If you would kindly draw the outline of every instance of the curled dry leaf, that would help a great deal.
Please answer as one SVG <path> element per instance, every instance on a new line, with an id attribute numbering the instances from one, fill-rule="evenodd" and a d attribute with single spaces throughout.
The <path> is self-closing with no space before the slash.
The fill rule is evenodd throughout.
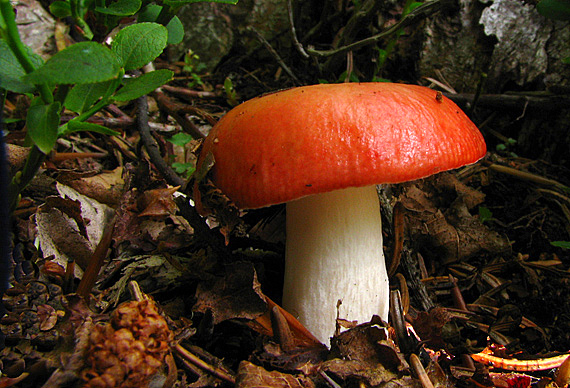
<path id="1" fill-rule="evenodd" d="M 61 197 L 49 197 L 43 205 L 39 207 L 35 217 L 39 244 L 45 257 L 53 255 L 54 261 L 66 268 L 68 260 L 74 260 L 82 270 L 86 268 L 95 246 L 99 243 L 103 232 L 113 213 L 111 208 L 77 192 L 73 189 L 58 183 L 57 188 Z"/>
<path id="2" fill-rule="evenodd" d="M 59 315 L 57 311 L 51 306 L 46 304 L 42 304 L 37 307 L 37 311 L 40 322 L 40 330 L 45 331 L 50 330 L 56 325 Z"/>
<path id="3" fill-rule="evenodd" d="M 471 215 L 469 209 L 482 202 L 482 195 L 473 189 L 468 189 L 459 181 L 452 177 L 442 178 L 427 180 L 406 185 L 400 200 L 405 208 L 407 230 L 410 240 L 422 242 L 426 247 L 430 247 L 442 262 L 447 263 L 464 260 L 477 254 L 485 252 L 498 253 L 507 251 L 510 247 L 508 240 L 490 229 L 482 223 L 477 215 Z"/>
<path id="4" fill-rule="evenodd" d="M 446 343 L 442 336 L 442 329 L 452 318 L 445 308 L 440 307 L 436 307 L 428 312 L 419 312 L 412 324 L 414 329 L 417 334 L 427 346 L 433 349 L 441 349 L 446 347 Z"/>
<path id="5" fill-rule="evenodd" d="M 251 263 L 243 262 L 227 265 L 225 277 L 212 282 L 204 282 L 199 285 L 196 295 L 197 301 L 194 307 L 195 311 L 205 313 L 210 309 L 214 318 L 214 325 L 228 319 L 237 318 L 253 319 L 264 313 L 266 309 L 266 304 L 265 297 L 261 290 L 254 267 Z"/>
<path id="6" fill-rule="evenodd" d="M 272 371 L 270 372 L 261 367 L 246 361 L 242 361 L 239 366 L 236 381 L 236 388 L 265 388 L 269 387 L 276 388 L 313 388 L 315 385 L 310 379 L 302 375 L 296 375 L 286 374 L 276 371 Z"/>
<path id="7" fill-rule="evenodd" d="M 78 192 L 109 206 L 115 207 L 119 203 L 124 187 L 125 183 L 122 176 L 123 172 L 123 167 L 118 167 L 111 171 L 102 172 L 95 175 L 91 173 L 82 175 L 75 172 L 62 172 L 57 178 L 58 181 L 74 189 Z"/>
<path id="8" fill-rule="evenodd" d="M 384 329 L 373 319 L 372 323 L 363 324 L 334 337 L 331 342 L 331 353 L 334 358 L 322 364 L 322 370 L 330 374 L 335 375 L 344 380 L 352 378 L 365 382 L 367 386 L 376 386 L 397 380 L 400 373 L 407 365 L 387 338 Z"/>
<path id="9" fill-rule="evenodd" d="M 228 265 L 226 268 L 226 275 L 214 282 L 204 282 L 199 285 L 196 294 L 197 301 L 193 310 L 204 313 L 210 309 L 214 317 L 214 324 L 217 324 L 228 319 L 239 318 L 254 319 L 264 313 L 267 308 L 266 302 L 254 268 L 252 263 L 241 262 Z"/>
<path id="10" fill-rule="evenodd" d="M 170 187 L 157 189 L 147 190 L 138 198 L 137 203 L 140 212 L 137 216 L 141 217 L 162 217 L 174 214 L 177 208 L 173 195 L 180 187 L 179 185 L 175 187 Z"/>

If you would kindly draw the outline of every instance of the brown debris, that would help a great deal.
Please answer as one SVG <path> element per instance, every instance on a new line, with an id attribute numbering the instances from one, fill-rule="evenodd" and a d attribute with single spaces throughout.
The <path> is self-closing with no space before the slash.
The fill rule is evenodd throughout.
<path id="1" fill-rule="evenodd" d="M 267 307 L 265 301 L 265 297 L 261 291 L 257 276 L 251 263 L 242 262 L 228 265 L 226 268 L 226 276 L 213 282 L 205 282 L 200 285 L 196 294 L 197 302 L 194 307 L 195 311 L 205 313 L 209 310 L 213 313 L 214 325 L 225 320 L 235 318 L 242 318 L 253 319 L 264 313 Z"/>
<path id="2" fill-rule="evenodd" d="M 478 216 L 472 216 L 469 210 L 483 201 L 483 194 L 467 187 L 459 181 L 452 174 L 439 174 L 435 179 L 407 184 L 400 199 L 406 211 L 407 232 L 410 240 L 415 241 L 421 241 L 424 245 L 433 247 L 432 252 L 442 264 L 457 261 L 463 261 L 478 254 L 487 252 L 496 255 L 509 249 L 509 244 L 505 237 L 491 230 L 479 220 Z"/>
<path id="3" fill-rule="evenodd" d="M 87 368 L 82 371 L 81 376 L 85 382 L 84 387 L 102 388 L 107 387 L 147 387 L 151 381 L 161 375 L 165 377 L 170 372 L 164 369 L 165 359 L 170 353 L 170 346 L 173 340 L 173 336 L 164 319 L 158 312 L 154 302 L 147 300 L 137 302 L 127 302 L 118 307 L 112 315 L 109 323 L 95 326 L 89 336 L 89 342 L 87 354 Z"/>
<path id="4" fill-rule="evenodd" d="M 246 361 L 242 361 L 239 366 L 236 381 L 236 388 L 264 388 L 268 387 L 277 388 L 314 388 L 315 386 L 311 380 L 301 375 L 296 376 L 275 371 L 269 372 L 263 368 Z"/>

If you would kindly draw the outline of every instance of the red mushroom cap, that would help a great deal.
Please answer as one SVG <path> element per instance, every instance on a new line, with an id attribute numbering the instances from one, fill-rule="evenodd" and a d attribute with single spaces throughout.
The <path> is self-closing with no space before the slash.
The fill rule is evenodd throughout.
<path id="1" fill-rule="evenodd" d="M 215 162 L 212 170 L 214 183 L 240 208 L 257 208 L 285 202 L 305 196 L 350 187 L 357 187 L 383 183 L 395 183 L 418 179 L 475 162 L 484 156 L 486 147 L 483 137 L 471 120 L 450 100 L 439 93 L 426 87 L 391 83 L 348 83 L 344 84 L 326 84 L 295 88 L 266 95 L 247 101 L 228 112 L 212 129 L 204 143 L 198 167 L 206 155 L 212 153 Z"/>

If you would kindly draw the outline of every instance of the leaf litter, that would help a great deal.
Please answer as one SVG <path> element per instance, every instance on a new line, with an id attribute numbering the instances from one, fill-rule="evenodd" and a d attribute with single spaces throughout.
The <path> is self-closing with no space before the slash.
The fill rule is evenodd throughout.
<path id="1" fill-rule="evenodd" d="M 240 213 L 233 209 L 227 199 L 205 181 L 213 212 L 206 220 L 211 236 L 191 217 L 179 210 L 186 190 L 163 181 L 144 158 L 136 166 L 126 163 L 88 172 L 89 163 L 76 163 L 77 171 L 57 167 L 62 161 L 53 160 L 46 176 L 55 176 L 51 198 L 32 197 L 31 218 L 19 217 L 16 230 L 15 281 L 3 301 L 9 312 L 0 322 L 7 344 L 0 354 L 4 375 L 0 381 L 5 386 L 89 386 L 86 377 L 103 380 L 110 386 L 143 386 L 149 378 L 161 386 L 305 387 L 329 386 L 418 386 L 417 372 L 410 365 L 409 354 L 402 354 L 392 327 L 375 318 L 371 322 L 356 326 L 338 321 L 345 329 L 333 339 L 330 350 L 317 343 L 295 319 L 278 309 L 283 251 L 281 208 Z M 503 366 L 516 365 L 538 354 L 550 360 L 569 348 L 568 309 L 567 299 L 568 263 L 564 248 L 551 248 L 547 240 L 564 240 L 568 219 L 563 210 L 568 206 L 566 193 L 550 186 L 541 188 L 480 163 L 473 170 L 441 175 L 433 179 L 392 187 L 384 211 L 390 212 L 396 199 L 403 204 L 405 228 L 403 255 L 398 271 L 406 269 L 406 256 L 414 257 L 423 275 L 419 277 L 435 308 L 422 312 L 414 302 L 405 312 L 407 333 L 416 333 L 430 358 L 424 363 L 428 377 L 438 386 L 527 386 L 538 379 L 546 386 L 552 380 L 529 372 L 492 372 L 493 363 L 464 364 L 462 355 L 485 354 L 504 361 Z M 110 253 L 88 300 L 73 294 L 82 273 L 69 274 L 70 262 L 85 270 L 112 213 L 116 218 Z M 130 302 L 129 286 L 133 280 L 156 301 Z M 458 308 L 453 295 L 455 283 L 467 308 Z M 146 358 L 148 350 L 160 352 L 159 363 Z M 493 160 L 522 169 L 528 167 L 511 160 Z M 127 333 L 119 315 L 132 315 Z M 412 297 L 421 292 L 406 275 Z M 533 166 L 533 173 L 548 173 L 548 166 Z M 110 353 L 121 349 L 129 351 L 129 358 Z M 483 206 L 490 211 L 483 221 L 478 210 Z M 117 361 L 99 366 L 95 361 Z M 129 383 L 118 383 L 120 378 L 131 379 Z M 278 236 L 262 241 L 259 236 Z M 163 327 L 162 335 L 152 330 Z M 387 226 L 386 236 L 394 232 Z"/>

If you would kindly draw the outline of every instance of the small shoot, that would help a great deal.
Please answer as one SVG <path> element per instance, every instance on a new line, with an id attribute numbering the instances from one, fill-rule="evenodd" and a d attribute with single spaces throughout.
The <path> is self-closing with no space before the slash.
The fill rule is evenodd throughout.
<path id="1" fill-rule="evenodd" d="M 172 167 L 178 174 L 188 179 L 191 177 L 195 170 L 195 163 L 189 162 L 173 162 Z M 168 141 L 173 144 L 180 147 L 184 150 L 184 154 L 186 154 L 187 144 L 193 140 L 192 136 L 186 133 L 181 132 L 172 136 Z M 185 155 L 183 155 L 185 160 Z"/>
<path id="2" fill-rule="evenodd" d="M 493 219 L 493 215 L 491 211 L 491 210 L 484 206 L 479 206 L 478 211 L 480 221 L 483 223 L 491 221 Z"/>
<path id="3" fill-rule="evenodd" d="M 188 88 L 193 88 L 197 86 L 203 86 L 204 84 L 199 74 L 199 73 L 204 71 L 207 65 L 200 61 L 200 57 L 190 49 L 189 49 L 184 58 L 184 64 L 183 70 L 189 74 L 192 80 L 187 84 Z"/>
<path id="4" fill-rule="evenodd" d="M 237 92 L 236 92 L 232 82 L 231 78 L 227 77 L 224 81 L 224 88 L 226 95 L 226 100 L 230 106 L 235 106 L 239 105 L 239 103 L 237 97 Z"/>

